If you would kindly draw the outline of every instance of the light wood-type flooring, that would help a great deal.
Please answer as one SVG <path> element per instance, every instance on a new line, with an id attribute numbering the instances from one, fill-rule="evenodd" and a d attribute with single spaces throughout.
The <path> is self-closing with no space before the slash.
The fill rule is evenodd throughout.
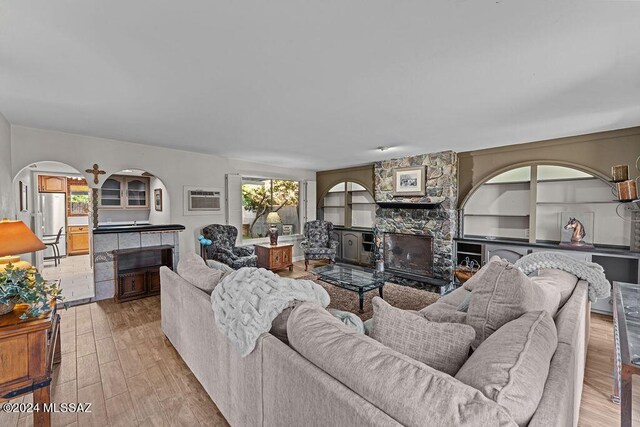
<path id="1" fill-rule="evenodd" d="M 54 426 L 150 426 L 175 425 L 196 426 L 200 425 L 217 426 L 228 425 L 212 401 L 163 335 L 160 326 L 160 297 L 152 297 L 121 304 L 104 301 L 62 310 L 62 362 L 55 370 L 52 389 L 54 402 L 93 402 L 91 414 L 53 414 L 52 421 Z M 619 424 L 619 407 L 610 402 L 612 387 L 613 345 L 612 321 L 610 317 L 593 314 L 579 425 L 584 426 L 614 426 Z M 32 424 L 29 414 L 9 414 L 0 412 L 0 427 L 27 426 Z M 299 277 L 305 274 L 303 263 L 295 262 L 294 271 L 283 270 L 281 274 L 290 277 Z M 17 400 L 31 402 L 31 395 Z"/>

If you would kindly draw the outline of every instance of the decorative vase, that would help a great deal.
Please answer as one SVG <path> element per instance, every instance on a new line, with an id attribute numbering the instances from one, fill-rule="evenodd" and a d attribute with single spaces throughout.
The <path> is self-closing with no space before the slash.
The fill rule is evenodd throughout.
<path id="1" fill-rule="evenodd" d="M 270 239 L 270 245 L 274 246 L 277 245 L 278 237 L 278 229 L 276 225 L 272 224 L 269 229 L 268 232 Z"/>
<path id="2" fill-rule="evenodd" d="M 0 316 L 12 312 L 17 302 L 17 298 L 13 298 L 7 303 L 0 303 Z"/>

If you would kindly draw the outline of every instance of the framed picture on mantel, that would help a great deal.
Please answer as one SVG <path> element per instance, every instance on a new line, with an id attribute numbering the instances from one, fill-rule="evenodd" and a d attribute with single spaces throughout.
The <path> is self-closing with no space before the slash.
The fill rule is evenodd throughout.
<path id="1" fill-rule="evenodd" d="M 422 166 L 397 168 L 393 169 L 393 196 L 425 196 L 425 184 L 426 168 L 423 164 Z"/>

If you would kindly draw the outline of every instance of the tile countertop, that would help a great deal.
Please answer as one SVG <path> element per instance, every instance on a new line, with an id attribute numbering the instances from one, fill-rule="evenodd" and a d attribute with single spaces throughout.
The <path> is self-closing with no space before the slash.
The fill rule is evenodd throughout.
<path id="1" fill-rule="evenodd" d="M 106 226 L 102 225 L 93 229 L 93 234 L 129 233 L 134 232 L 170 231 L 181 231 L 186 230 L 184 226 L 179 224 L 175 224 L 153 225 L 149 224 L 135 225 L 121 225 L 111 224 L 113 225 Z"/>

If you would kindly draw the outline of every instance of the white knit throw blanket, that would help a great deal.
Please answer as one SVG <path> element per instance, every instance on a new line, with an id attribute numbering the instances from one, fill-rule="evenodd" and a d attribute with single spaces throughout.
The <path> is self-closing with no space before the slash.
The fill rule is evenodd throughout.
<path id="1" fill-rule="evenodd" d="M 268 270 L 249 267 L 245 267 L 234 272 L 225 277 L 215 288 L 211 296 L 212 306 L 215 316 L 215 320 L 218 327 L 240 351 L 243 358 L 252 352 L 260 335 L 270 330 L 273 320 L 294 300 L 316 303 L 324 307 L 328 306 L 330 297 L 324 288 L 310 280 L 298 280 L 280 277 Z"/>
<path id="2" fill-rule="evenodd" d="M 611 293 L 611 286 L 604 274 L 604 269 L 599 264 L 581 261 L 575 259 L 567 255 L 556 252 L 534 252 L 516 261 L 514 265 L 518 267 L 523 273 L 528 275 L 541 269 L 556 269 L 566 271 L 587 282 L 588 282 L 588 288 L 589 300 L 593 302 L 601 298 L 609 297 Z"/>

